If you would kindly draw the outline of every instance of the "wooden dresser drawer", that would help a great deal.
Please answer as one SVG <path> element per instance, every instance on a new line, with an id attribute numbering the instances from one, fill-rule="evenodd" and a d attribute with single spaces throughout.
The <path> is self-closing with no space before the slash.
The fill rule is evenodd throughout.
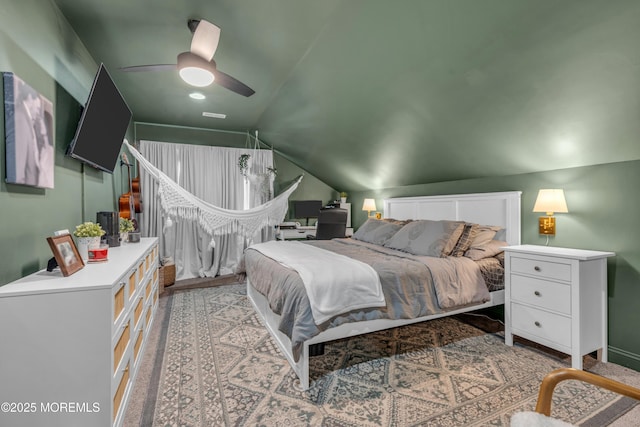
<path id="1" fill-rule="evenodd" d="M 138 362 L 138 358 L 142 344 L 143 339 L 144 335 L 144 331 L 143 326 L 140 326 L 136 333 L 136 336 L 134 346 L 134 356 L 133 360 L 135 364 L 136 363 Z"/>
<path id="2" fill-rule="evenodd" d="M 511 280 L 511 300 L 521 302 L 554 311 L 569 315 L 571 314 L 571 294 L 570 285 L 556 282 L 552 282 L 525 276 L 512 275 Z"/>
<path id="3" fill-rule="evenodd" d="M 142 283 L 144 276 L 145 272 L 144 267 L 144 261 L 139 264 L 137 269 L 138 277 L 138 283 Z"/>
<path id="4" fill-rule="evenodd" d="M 128 360 L 125 367 L 122 371 L 121 377 L 118 382 L 118 385 L 115 391 L 113 398 L 113 411 L 112 415 L 114 421 L 117 416 L 124 398 L 126 389 L 129 384 L 130 374 L 130 365 Z"/>
<path id="5" fill-rule="evenodd" d="M 122 282 L 114 286 L 112 291 L 113 295 L 113 317 L 112 319 L 114 326 L 118 324 L 121 317 L 125 311 L 128 306 L 128 297 L 124 294 L 126 294 L 126 290 L 125 283 Z"/>
<path id="6" fill-rule="evenodd" d="M 144 303 L 144 299 L 141 295 L 138 299 L 138 301 L 135 306 L 134 311 L 134 323 L 135 327 L 137 327 L 143 311 Z"/>
<path id="7" fill-rule="evenodd" d="M 135 293 L 137 278 L 136 270 L 132 270 L 130 273 L 128 280 L 129 288 L 129 296 L 131 299 Z"/>
<path id="8" fill-rule="evenodd" d="M 515 334 L 522 334 L 526 338 L 526 334 L 532 335 L 547 341 L 567 348 L 571 348 L 571 318 L 519 304 L 514 302 L 511 306 L 512 319 L 511 320 L 513 329 Z"/>
<path id="9" fill-rule="evenodd" d="M 116 371 L 118 367 L 124 359 L 130 340 L 130 325 L 128 320 L 121 329 L 116 342 L 113 348 L 113 372 L 117 372 Z"/>
<path id="10" fill-rule="evenodd" d="M 564 281 L 571 281 L 571 264 L 566 263 L 538 260 L 528 258 L 524 258 L 516 256 L 512 256 L 510 266 L 512 273 L 517 273 L 530 275 L 545 278 Z"/>

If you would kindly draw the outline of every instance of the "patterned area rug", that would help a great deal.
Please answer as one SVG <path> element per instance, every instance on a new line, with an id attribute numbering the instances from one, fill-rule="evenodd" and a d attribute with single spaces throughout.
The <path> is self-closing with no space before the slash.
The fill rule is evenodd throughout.
<path id="1" fill-rule="evenodd" d="M 486 333 L 454 318 L 445 318 L 328 343 L 325 347 L 325 354 L 311 359 L 311 379 L 315 381 L 310 390 L 303 392 L 295 388 L 296 376 L 260 322 L 247 298 L 244 284 L 176 291 L 168 305 L 166 324 L 166 345 L 158 348 L 164 353 L 152 419 L 142 425 L 220 426 L 507 426 L 513 412 L 534 409 L 540 380 L 549 371 L 568 364 L 544 353 L 522 346 L 506 347 L 500 335 Z M 560 383 L 554 394 L 553 415 L 575 424 L 586 422 L 594 416 L 610 412 L 618 416 L 634 406 L 631 401 L 589 385 L 574 381 Z"/>

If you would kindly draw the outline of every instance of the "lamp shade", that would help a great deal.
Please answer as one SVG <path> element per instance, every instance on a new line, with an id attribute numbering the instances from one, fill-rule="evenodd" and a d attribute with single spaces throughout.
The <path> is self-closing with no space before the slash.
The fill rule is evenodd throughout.
<path id="1" fill-rule="evenodd" d="M 211 69 L 214 66 L 203 58 L 190 52 L 184 52 L 179 54 L 177 60 L 177 65 L 180 77 L 187 83 L 193 86 L 200 87 L 207 86 L 214 82 L 215 77 Z"/>
<path id="2" fill-rule="evenodd" d="M 533 212 L 544 212 L 550 215 L 554 213 L 567 213 L 568 211 L 567 205 L 565 199 L 563 189 L 540 189 L 536 201 L 534 205 Z"/>
<path id="3" fill-rule="evenodd" d="M 367 198 L 369 199 L 364 199 L 362 210 L 370 212 L 371 211 L 375 211 L 376 209 L 375 199 Z"/>

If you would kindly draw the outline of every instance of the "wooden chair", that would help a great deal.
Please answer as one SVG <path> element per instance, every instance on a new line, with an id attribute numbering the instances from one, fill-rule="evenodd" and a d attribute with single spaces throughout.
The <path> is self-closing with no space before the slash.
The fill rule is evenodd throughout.
<path id="1" fill-rule="evenodd" d="M 522 412 L 514 414 L 511 419 L 511 427 L 523 426 L 534 427 L 538 425 L 543 426 L 571 426 L 568 423 L 550 418 L 551 412 L 552 395 L 557 384 L 562 381 L 572 379 L 586 382 L 606 389 L 619 394 L 640 400 L 640 389 L 636 388 L 602 376 L 581 370 L 570 368 L 561 368 L 553 371 L 546 375 L 541 384 L 539 391 L 535 412 Z"/>

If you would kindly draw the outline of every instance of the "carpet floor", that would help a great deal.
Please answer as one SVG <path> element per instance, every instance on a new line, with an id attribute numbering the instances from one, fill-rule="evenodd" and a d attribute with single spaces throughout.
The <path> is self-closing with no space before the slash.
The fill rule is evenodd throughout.
<path id="1" fill-rule="evenodd" d="M 567 357 L 520 344 L 507 348 L 499 330 L 491 332 L 469 324 L 470 316 L 445 318 L 327 343 L 324 355 L 311 358 L 310 375 L 314 382 L 310 390 L 302 392 L 295 387 L 296 377 L 264 327 L 260 323 L 246 297 L 246 284 L 233 284 L 233 279 L 178 283 L 163 293 L 125 418 L 125 426 L 258 426 L 508 426 L 510 415 L 516 411 L 533 409 L 542 377 L 551 370 L 570 365 Z M 554 394 L 553 415 L 572 423 L 587 426 L 623 425 L 634 420 L 637 407 L 616 422 L 637 403 L 583 383 L 570 381 L 560 384 Z M 585 356 L 585 369 L 618 379 L 640 381 L 640 373 L 612 364 L 603 364 Z"/>

